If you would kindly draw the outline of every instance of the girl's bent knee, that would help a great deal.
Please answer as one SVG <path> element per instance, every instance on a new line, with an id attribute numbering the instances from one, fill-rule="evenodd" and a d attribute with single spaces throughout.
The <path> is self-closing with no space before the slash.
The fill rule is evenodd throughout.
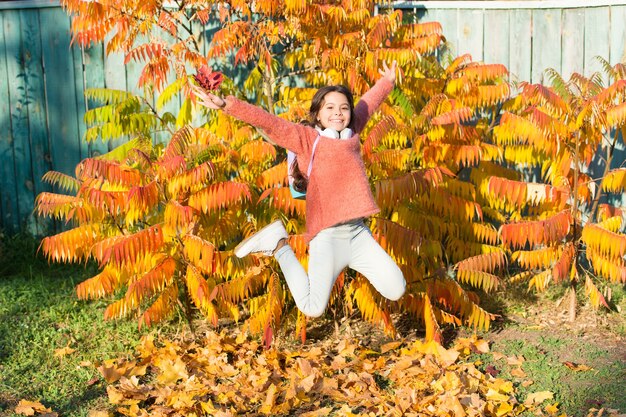
<path id="1" fill-rule="evenodd" d="M 396 301 L 400 299 L 404 294 L 406 290 L 406 282 L 402 274 L 400 274 L 397 279 L 391 281 L 395 283 L 389 287 L 386 292 L 385 297 L 392 301 Z"/>
<path id="2" fill-rule="evenodd" d="M 325 310 L 325 308 L 323 309 L 315 309 L 301 310 L 302 313 L 309 318 L 316 318 L 320 317 L 324 314 Z"/>

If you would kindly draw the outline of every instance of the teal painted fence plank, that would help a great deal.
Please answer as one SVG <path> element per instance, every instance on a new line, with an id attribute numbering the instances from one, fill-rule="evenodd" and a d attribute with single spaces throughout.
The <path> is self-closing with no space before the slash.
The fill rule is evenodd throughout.
<path id="1" fill-rule="evenodd" d="M 583 28 L 585 23 L 585 12 L 581 9 L 568 9 L 563 10 L 562 29 L 562 34 L 561 75 L 567 81 L 574 72 L 582 74 L 584 71 L 584 49 L 580 46 L 584 45 L 584 34 L 581 28 Z"/>
<path id="2" fill-rule="evenodd" d="M 544 82 L 544 73 L 547 68 L 552 68 L 560 73 L 561 70 L 561 9 L 532 10 L 532 64 L 531 83 L 540 83 Z"/>
<path id="3" fill-rule="evenodd" d="M 532 12 L 529 10 L 511 10 L 509 19 L 510 25 L 509 52 L 509 65 L 510 79 L 513 81 L 530 81 L 531 77 L 532 53 L 531 45 L 532 39 Z"/>
<path id="4" fill-rule="evenodd" d="M 605 59 L 609 60 L 609 21 L 610 23 L 609 8 L 591 8 L 585 9 L 584 54 L 584 72 L 586 76 L 590 76 L 595 72 L 603 73 L 602 65 L 595 57 L 600 56 Z M 603 75 L 603 79 L 606 87 L 608 81 L 608 77 Z M 622 25 L 626 23 L 622 21 Z"/>
<path id="5" fill-rule="evenodd" d="M 112 89 L 125 90 L 127 85 L 126 80 L 126 72 L 124 66 L 124 57 L 122 53 L 116 52 L 105 55 L 104 67 L 105 77 L 105 84 L 106 88 Z"/>
<path id="6" fill-rule="evenodd" d="M 142 61 L 139 62 L 132 60 L 123 66 L 126 72 L 126 86 L 125 90 L 145 99 L 151 102 L 151 97 L 148 96 L 149 93 L 147 89 L 139 86 L 139 82 L 142 72 L 142 70 L 146 63 Z M 148 38 L 144 36 L 138 36 L 135 45 L 136 46 L 148 41 Z M 126 137 L 114 141 L 115 145 L 125 142 L 131 138 Z"/>
<path id="7" fill-rule="evenodd" d="M 473 61 L 483 61 L 483 41 L 484 23 L 483 21 L 484 15 L 482 10 L 468 10 L 458 9 L 458 54 L 460 55 L 468 53 L 471 54 Z"/>
<path id="8" fill-rule="evenodd" d="M 153 102 L 153 108 L 156 108 L 159 116 L 163 116 L 167 113 L 171 113 L 175 118 L 180 110 L 181 104 L 180 93 L 175 96 L 166 104 L 161 108 L 157 109 L 156 103 L 160 93 L 159 91 L 155 96 Z M 154 135 L 153 140 L 154 144 L 168 144 L 172 137 L 172 133 L 165 127 L 164 127 Z M 172 83 L 175 79 L 175 75 L 172 75 L 169 79 Z M 169 129 L 173 129 L 177 128 L 173 125 L 169 125 Z"/>
<path id="9" fill-rule="evenodd" d="M 176 75 L 175 71 L 172 67 L 168 73 L 167 84 L 159 91 L 155 91 L 152 98 L 152 103 L 153 107 L 157 112 L 159 116 L 163 116 L 167 112 L 171 113 L 175 118 L 181 106 L 180 94 L 174 96 L 165 106 L 157 109 L 157 101 L 163 89 L 176 80 Z M 165 128 L 153 134 L 153 144 L 168 144 L 173 134 Z M 163 29 L 157 31 L 157 35 L 163 39 L 168 44 L 172 44 L 176 42 L 176 40 L 172 35 Z M 196 37 L 198 40 L 203 27 L 199 21 L 194 21 L 192 24 L 192 30 Z M 202 40 L 200 39 L 199 46 L 201 48 L 203 47 Z M 204 54 L 203 48 L 199 51 Z M 171 129 L 175 129 L 175 126 L 170 126 Z"/>
<path id="10" fill-rule="evenodd" d="M 11 111 L 9 86 L 14 80 L 9 80 L 7 64 L 9 59 L 15 59 L 15 54 L 19 47 L 19 45 L 9 42 L 8 36 L 5 33 L 5 23 L 7 18 L 5 13 L 0 13 L 0 54 L 0 159 L 0 188 L 1 192 L 0 196 L 2 207 L 2 222 L 1 227 L 11 233 L 18 232 L 20 219 L 17 204 L 17 195 L 14 165 L 13 142 L 11 127 Z"/>
<path id="11" fill-rule="evenodd" d="M 509 13 L 501 10 L 484 10 L 484 37 L 483 41 L 484 45 L 483 62 L 491 64 L 502 64 L 509 68 L 509 38 L 510 34 L 509 21 Z"/>
<path id="12" fill-rule="evenodd" d="M 145 61 L 138 62 L 134 60 L 130 60 L 125 66 L 126 76 L 126 91 L 130 92 L 136 95 L 145 97 L 146 93 L 143 87 L 140 87 L 138 83 L 141 76 L 142 70 L 145 65 Z M 147 41 L 145 37 L 138 36 L 136 46 Z"/>
<path id="13" fill-rule="evenodd" d="M 85 86 L 85 72 L 83 54 L 83 48 L 76 43 L 72 43 L 70 49 L 75 76 L 74 79 L 74 86 L 76 106 L 76 127 L 78 134 L 77 140 L 80 153 L 80 160 L 90 157 L 90 146 L 88 142 L 83 139 L 85 134 L 86 128 L 84 121 L 84 117 L 86 109 Z"/>
<path id="14" fill-rule="evenodd" d="M 97 44 L 85 49 L 83 54 L 84 68 L 83 78 L 86 89 L 93 88 L 105 88 L 104 48 L 101 44 Z M 108 145 L 99 138 L 89 143 L 89 156 L 94 157 L 108 152 Z M 96 107 L 97 103 L 92 100 L 85 100 L 85 110 Z M 84 112 L 78 121 L 85 131 L 87 127 L 84 120 Z M 81 136 L 81 140 L 84 141 L 83 136 Z"/>
<path id="15" fill-rule="evenodd" d="M 626 64 L 626 6 L 614 6 L 610 8 L 610 47 L 609 58 L 612 65 L 622 62 Z"/>
<path id="16" fill-rule="evenodd" d="M 43 9 L 40 13 L 40 21 L 44 38 L 43 47 L 44 66 L 46 70 L 46 86 L 50 140 L 52 166 L 54 170 L 73 175 L 77 163 L 80 159 L 80 139 L 76 120 L 77 116 L 74 65 L 70 47 L 69 18 L 62 9 Z"/>
<path id="17" fill-rule="evenodd" d="M 105 56 L 104 66 L 105 78 L 105 87 L 111 89 L 122 90 L 126 90 L 127 83 L 126 80 L 126 71 L 124 65 L 124 55 L 116 51 L 116 53 L 111 53 Z M 107 142 L 107 149 L 110 150 L 125 141 L 121 140 L 112 140 Z"/>
<path id="18" fill-rule="evenodd" d="M 28 53 L 22 40 L 31 34 L 28 28 L 23 28 L 20 19 L 20 12 L 16 10 L 6 11 L 4 25 L 4 33 L 7 46 L 7 65 L 9 84 L 9 94 L 11 106 L 10 113 L 10 122 L 13 141 L 13 147 L 16 197 L 21 229 L 33 230 L 33 219 L 32 212 L 35 198 L 34 183 L 31 166 L 31 155 L 28 106 L 30 100 L 27 82 L 29 75 L 26 63 Z M 10 49 L 8 45 L 14 45 Z"/>
<path id="19" fill-rule="evenodd" d="M 33 179 L 35 196 L 52 189 L 51 185 L 42 181 L 43 175 L 51 169 L 50 150 L 48 139 L 47 121 L 45 103 L 45 90 L 41 36 L 39 17 L 39 10 L 35 9 L 20 10 L 20 15 L 22 31 L 22 40 L 24 47 L 24 66 L 29 128 L 29 137 L 31 153 L 32 175 Z M 42 217 L 34 216 L 34 222 L 35 229 L 31 231 L 39 235 L 52 228 L 53 220 Z"/>

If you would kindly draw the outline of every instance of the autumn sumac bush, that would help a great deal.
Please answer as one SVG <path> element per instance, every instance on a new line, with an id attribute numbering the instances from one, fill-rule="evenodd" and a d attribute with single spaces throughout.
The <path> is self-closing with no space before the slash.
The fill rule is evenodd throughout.
<path id="1" fill-rule="evenodd" d="M 564 280 L 585 241 L 590 258 L 610 260 L 612 266 L 601 273 L 623 281 L 623 249 L 606 241 L 621 242 L 616 219 L 582 228 L 583 193 L 589 181 L 579 165 L 592 157 L 604 134 L 623 126 L 623 68 L 610 68 L 615 83 L 607 89 L 580 76 L 559 90 L 571 92 L 563 97 L 548 87 L 523 84 L 521 94 L 512 98 L 506 66 L 474 63 L 468 55 L 440 61 L 435 54 L 445 43 L 439 23 L 402 24 L 401 12 L 383 8 L 376 15 L 375 1 L 185 1 L 172 8 L 153 1 L 62 1 L 72 17 L 76 43 L 107 42 L 107 52 L 117 51 L 145 66 L 138 84 L 146 89 L 144 97 L 107 89 L 88 92 L 103 105 L 87 111 L 87 140 L 127 137 L 131 140 L 105 156 L 81 161 L 74 177 L 52 172 L 45 177 L 68 194 L 41 194 L 37 200 L 38 213 L 70 221 L 76 227 L 43 240 L 42 249 L 52 261 L 75 262 L 96 259 L 102 272 L 77 286 L 79 297 L 92 298 L 119 294 L 106 311 L 106 317 L 119 317 L 138 311 L 141 323 L 156 323 L 182 304 L 190 315 L 197 308 L 215 325 L 221 316 L 243 321 L 252 332 L 262 332 L 267 342 L 284 318 L 294 322 L 297 334 L 305 335 L 306 319 L 297 311 L 271 259 L 251 257 L 241 260 L 232 256 L 232 249 L 240 241 L 277 217 L 284 220 L 297 256 L 306 266 L 307 256 L 303 238 L 305 202 L 292 199 L 286 184 L 285 152 L 262 139 L 261 133 L 222 114 L 195 107 L 190 91 L 193 70 L 205 65 L 224 72 L 243 63 L 250 69 L 245 80 L 224 79 L 220 93 L 238 95 L 294 122 L 305 118 L 311 96 L 319 86 L 337 82 L 348 85 L 358 98 L 378 79 L 382 61 L 398 61 L 401 82 L 362 133 L 363 157 L 381 213 L 370 221 L 374 236 L 395 259 L 407 279 L 407 294 L 397 303 L 386 302 L 359 273 L 340 275 L 329 304 L 336 311 L 358 310 L 364 318 L 394 334 L 393 313 L 406 313 L 424 322 L 427 339 L 441 339 L 440 323 L 487 328 L 494 316 L 481 308 L 475 288 L 485 293 L 503 287 L 511 259 L 526 269 L 544 269 L 531 280 L 533 287 L 544 288 L 546 274 L 556 274 L 554 280 Z M 604 191 L 623 191 L 623 175 L 608 172 Z M 546 184 L 528 182 L 521 168 L 542 167 Z M 165 110 L 179 94 L 183 100 L 177 114 Z M 201 28 L 210 20 L 220 25 L 210 36 Z M 165 144 L 154 143 L 155 132 L 167 137 Z"/>
<path id="2" fill-rule="evenodd" d="M 567 82 L 554 70 L 547 71 L 552 83 L 551 87 L 521 83 L 519 95 L 504 104 L 500 120 L 488 140 L 503 149 L 503 164 L 515 171 L 485 171 L 472 177 L 480 193 L 480 202 L 494 213 L 494 220 L 501 223 L 500 234 L 503 248 L 511 252 L 511 259 L 519 269 L 511 280 L 528 280 L 529 287 L 542 290 L 552 283 L 569 282 L 574 290 L 578 281 L 584 281 L 585 292 L 593 306 L 609 306 L 598 284 L 603 279 L 622 284 L 626 282 L 626 237 L 624 230 L 623 196 L 626 188 L 626 170 L 622 167 L 614 168 L 613 157 L 615 150 L 623 146 L 626 126 L 626 68 L 622 63 L 612 66 L 600 57 L 605 73 L 586 77 L 575 72 Z M 540 171 L 539 182 L 530 182 L 519 174 L 525 169 Z M 603 163 L 604 171 L 593 176 L 592 164 Z M 603 76 L 610 83 L 604 88 Z"/>

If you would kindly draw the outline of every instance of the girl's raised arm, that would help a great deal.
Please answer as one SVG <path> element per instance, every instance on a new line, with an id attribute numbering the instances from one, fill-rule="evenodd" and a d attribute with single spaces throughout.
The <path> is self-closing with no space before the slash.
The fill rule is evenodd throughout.
<path id="1" fill-rule="evenodd" d="M 199 103 L 209 108 L 216 110 L 223 110 L 228 114 L 253 126 L 259 129 L 273 141 L 278 145 L 299 154 L 308 149 L 311 145 L 310 136 L 316 136 L 309 134 L 310 128 L 286 120 L 270 113 L 259 107 L 250 104 L 232 97 L 224 99 L 197 86 L 192 86 L 192 90 Z"/>
<path id="2" fill-rule="evenodd" d="M 360 133 L 371 116 L 384 101 L 393 88 L 396 80 L 397 63 L 393 60 L 391 67 L 387 66 L 386 62 L 383 62 L 383 68 L 379 70 L 382 76 L 371 89 L 364 94 L 354 108 L 355 120 L 354 124 L 356 133 Z"/>

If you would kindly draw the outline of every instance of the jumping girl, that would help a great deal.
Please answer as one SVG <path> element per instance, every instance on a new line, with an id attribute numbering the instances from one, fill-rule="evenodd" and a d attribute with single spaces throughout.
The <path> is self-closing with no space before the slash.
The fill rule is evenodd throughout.
<path id="1" fill-rule="evenodd" d="M 396 61 L 389 67 L 384 62 L 380 80 L 354 105 L 352 93 L 345 86 L 330 86 L 319 88 L 312 100 L 307 124 L 293 123 L 271 114 L 260 108 L 228 95 L 225 99 L 194 86 L 194 93 L 201 104 L 211 109 L 220 110 L 261 130 L 274 142 L 296 154 L 299 171 L 306 172 L 311 163 L 310 175 L 303 182 L 308 182 L 306 198 L 306 240 L 309 244 L 309 257 L 308 276 L 287 241 L 288 235 L 281 221 L 277 220 L 241 242 L 235 249 L 236 256 L 243 257 L 251 253 L 261 253 L 275 256 L 298 308 L 307 316 L 318 317 L 325 311 L 335 280 L 345 267 L 350 267 L 363 275 L 386 299 L 397 300 L 404 294 L 406 284 L 402 272 L 393 260 L 374 239 L 364 219 L 380 211 L 374 200 L 362 160 L 359 134 L 371 116 L 382 103 L 393 88 L 396 78 Z"/>

